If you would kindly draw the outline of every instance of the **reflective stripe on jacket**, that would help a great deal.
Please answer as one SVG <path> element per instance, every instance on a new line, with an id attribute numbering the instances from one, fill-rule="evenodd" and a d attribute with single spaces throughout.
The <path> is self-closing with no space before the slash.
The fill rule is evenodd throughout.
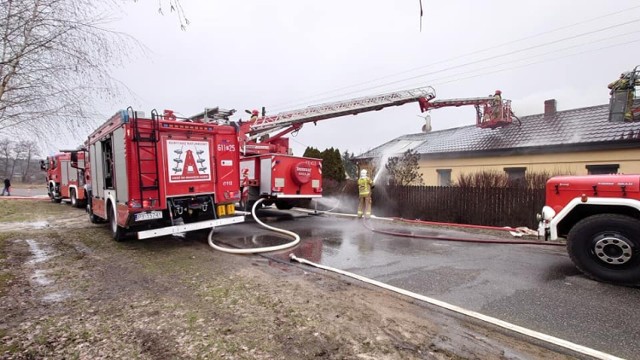
<path id="1" fill-rule="evenodd" d="M 359 195 L 362 196 L 366 196 L 370 194 L 371 189 L 372 181 L 370 178 L 366 177 L 364 178 L 360 178 L 358 179 L 358 183 Z"/>

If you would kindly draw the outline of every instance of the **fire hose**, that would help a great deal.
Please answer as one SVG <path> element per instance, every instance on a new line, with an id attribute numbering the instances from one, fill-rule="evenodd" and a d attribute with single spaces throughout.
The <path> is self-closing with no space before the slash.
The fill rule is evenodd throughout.
<path id="1" fill-rule="evenodd" d="M 417 234 L 410 234 L 386 230 L 374 229 L 369 223 L 367 218 L 363 223 L 364 227 L 373 232 L 388 235 L 404 237 L 439 240 L 446 241 L 466 242 L 475 243 L 504 244 L 546 245 L 549 246 L 566 246 L 562 243 L 541 242 L 518 240 L 520 241 L 496 239 L 477 239 L 453 237 L 434 236 Z"/>
<path id="2" fill-rule="evenodd" d="M 618 360 L 622 359 L 609 354 L 555 337 L 519 326 L 502 320 L 469 310 L 435 299 L 384 283 L 353 273 L 319 264 L 297 257 L 293 253 L 289 255 L 290 260 L 294 261 L 328 271 L 336 273 L 379 287 L 446 309 L 490 324 L 559 346 L 597 359 Z"/>
<path id="3" fill-rule="evenodd" d="M 599 359 L 620 359 L 614 356 L 577 344 L 507 322 L 479 313 L 472 311 L 441 301 L 418 294 L 349 272 L 314 263 L 302 258 L 298 258 L 292 253 L 288 256 L 293 261 L 340 274 L 425 302 L 476 319 L 534 338 L 583 354 Z M 213 235 L 215 228 L 209 233 L 208 242 L 212 248 L 224 252 L 238 254 L 250 254 L 282 250 L 297 245 L 300 241 L 299 235 L 293 232 L 268 225 L 258 219 L 255 210 L 264 199 L 260 199 L 253 205 L 251 213 L 257 223 L 270 230 L 290 236 L 295 240 L 291 242 L 275 246 L 246 249 L 236 249 L 221 247 L 213 243 Z M 481 240 L 447 237 L 442 237 L 401 233 L 376 229 L 372 228 L 366 218 L 362 225 L 373 232 L 397 236 L 434 239 L 439 240 L 493 243 L 548 245 L 563 245 L 554 243 L 541 243 L 526 241 Z"/>
<path id="4" fill-rule="evenodd" d="M 434 236 L 396 232 L 388 230 L 374 229 L 367 221 L 363 221 L 363 226 L 372 232 L 394 236 L 449 241 L 496 244 L 527 245 L 566 246 L 562 243 L 543 242 L 520 240 L 484 239 L 463 238 L 455 237 Z M 376 220 L 393 221 L 397 221 L 430 225 L 434 225 L 455 227 L 477 229 L 503 231 L 513 231 L 518 229 L 507 227 L 506 228 L 490 226 L 465 224 L 445 223 L 433 222 L 417 220 L 410 220 L 399 218 L 395 218 L 375 217 Z M 317 214 L 319 213 L 324 214 L 328 213 L 332 210 L 320 211 L 298 208 L 295 210 L 299 211 Z M 331 211 L 331 215 L 352 217 L 356 215 L 352 214 L 335 213 Z"/>
<path id="5" fill-rule="evenodd" d="M 256 214 L 256 209 L 265 199 L 260 199 L 253 205 L 251 213 L 255 221 L 262 226 L 270 230 L 292 237 L 295 240 L 284 244 L 265 247 L 240 249 L 217 246 L 213 241 L 213 235 L 216 227 L 212 228 L 208 236 L 208 244 L 214 249 L 223 252 L 235 254 L 252 254 L 264 252 L 268 252 L 282 250 L 297 245 L 300 241 L 299 235 L 291 231 L 271 226 L 266 224 L 259 219 Z"/>

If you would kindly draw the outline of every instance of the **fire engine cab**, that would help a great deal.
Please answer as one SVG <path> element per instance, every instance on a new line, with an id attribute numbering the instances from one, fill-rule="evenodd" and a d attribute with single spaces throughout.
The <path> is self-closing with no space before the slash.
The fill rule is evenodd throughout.
<path id="1" fill-rule="evenodd" d="M 548 180 L 546 188 L 546 204 L 538 218 L 540 222 L 540 230 L 544 231 L 546 240 L 555 240 L 559 237 L 566 237 L 568 253 L 575 266 L 588 276 L 597 280 L 625 285 L 636 286 L 640 285 L 640 175 L 590 175 L 586 176 L 566 176 L 554 177 Z"/>
<path id="2" fill-rule="evenodd" d="M 60 203 L 63 200 L 69 200 L 74 207 L 84 207 L 86 203 L 86 193 L 84 189 L 85 181 L 85 172 L 84 153 L 78 153 L 71 151 L 63 151 L 57 154 L 50 156 L 40 162 L 41 170 L 45 171 L 46 175 L 47 192 L 52 202 Z"/>
<path id="3" fill-rule="evenodd" d="M 86 145 L 88 158 L 87 175 L 88 211 L 92 222 L 108 221 L 114 240 L 122 240 L 127 232 L 137 232 L 138 239 L 174 234 L 242 222 L 245 217 L 235 215 L 235 203 L 240 200 L 239 169 L 239 145 L 234 127 L 216 122 L 194 122 L 178 118 L 168 109 L 161 115 L 154 110 L 149 118 L 130 108 L 125 111 L 118 112 L 89 136 Z"/>
<path id="4" fill-rule="evenodd" d="M 640 175 L 611 174 L 607 175 L 565 176 L 553 177 L 547 181 L 545 205 L 538 217 L 539 223 L 539 233 L 544 233 L 545 239 L 555 240 L 563 236 L 567 241 L 567 251 L 575 266 L 589 277 L 601 281 L 632 286 L 640 286 Z M 610 84 L 611 92 L 609 121 L 632 121 L 638 118 L 640 109 L 634 106 L 633 97 L 640 78 L 640 66 L 636 66 L 633 71 L 624 73 L 617 86 Z"/>

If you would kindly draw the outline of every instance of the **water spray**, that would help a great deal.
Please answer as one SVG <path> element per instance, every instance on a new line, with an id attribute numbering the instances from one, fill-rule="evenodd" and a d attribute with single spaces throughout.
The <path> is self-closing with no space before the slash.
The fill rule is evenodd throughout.
<path id="1" fill-rule="evenodd" d="M 378 179 L 382 173 L 386 170 L 386 165 L 388 162 L 392 154 L 390 153 L 386 153 L 382 155 L 382 156 L 379 163 L 377 172 L 374 177 L 373 179 L 373 183 L 376 184 Z"/>

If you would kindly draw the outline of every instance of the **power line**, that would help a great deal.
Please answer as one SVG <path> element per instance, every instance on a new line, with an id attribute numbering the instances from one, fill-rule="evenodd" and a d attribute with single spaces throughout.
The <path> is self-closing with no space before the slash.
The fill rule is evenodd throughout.
<path id="1" fill-rule="evenodd" d="M 454 79 L 436 84 L 434 85 L 441 85 L 460 81 L 478 77 L 491 74 L 498 73 L 511 70 L 525 67 L 547 62 L 575 56 L 598 51 L 612 48 L 630 44 L 640 42 L 640 39 L 638 39 L 629 41 L 610 45 L 594 49 L 587 50 L 576 53 L 570 54 L 565 55 L 551 59 L 547 59 L 525 64 L 497 70 L 483 73 L 461 78 Z"/>
<path id="2" fill-rule="evenodd" d="M 560 51 L 564 51 L 572 49 L 581 47 L 587 45 L 591 45 L 596 43 L 601 42 L 628 35 L 640 33 L 640 30 L 619 34 L 598 40 L 590 41 L 568 47 L 564 47 L 560 50 L 554 50 L 547 52 L 511 61 L 494 64 L 464 72 L 459 73 L 452 75 L 450 75 L 435 79 L 431 79 L 429 82 L 432 86 L 439 85 L 437 81 L 449 79 L 453 76 L 462 75 L 476 72 L 482 70 L 493 68 L 497 66 L 506 65 L 515 62 L 519 62 L 525 60 L 529 60 L 533 57 L 540 57 L 552 54 L 556 54 Z M 562 58 L 560 56 L 555 58 L 544 60 L 547 61 L 551 61 Z M 593 51 L 599 50 L 598 48 Z M 589 49 L 584 51 L 590 51 Z"/>
<path id="3" fill-rule="evenodd" d="M 358 93 L 404 82 L 418 78 L 427 76 L 479 63 L 503 57 L 520 53 L 534 49 L 539 48 L 589 35 L 638 22 L 640 21 L 640 19 L 635 19 L 626 22 L 601 28 L 594 30 L 551 41 L 521 49 L 512 51 L 505 53 L 488 57 L 458 65 L 448 67 L 438 70 L 401 79 L 362 89 L 331 96 L 318 99 L 317 102 L 322 102 L 344 96 Z M 293 106 L 302 105 L 305 103 L 298 103 Z"/>
<path id="4" fill-rule="evenodd" d="M 367 84 L 423 69 L 431 67 L 435 65 L 452 61 L 468 56 L 473 55 L 492 50 L 508 45 L 520 42 L 563 30 L 580 25 L 616 15 L 640 8 L 640 4 L 639 5 L 624 9 L 564 26 L 507 42 L 487 48 L 467 53 L 443 60 L 438 61 L 433 63 L 377 78 L 363 82 L 334 89 L 283 103 L 273 105 L 277 109 L 288 104 L 301 104 L 304 99 L 312 99 L 322 95 L 333 93 L 338 91 L 361 86 Z M 347 94 L 380 87 L 381 86 L 377 86 L 348 93 Z M 614 25 L 613 27 L 625 25 L 626 24 Z M 336 95 L 327 98 L 333 98 L 340 95 Z M 543 44 L 539 46 L 545 46 Z M 607 30 L 605 29 L 599 31 Z M 416 77 L 411 77 L 411 79 Z M 398 81 L 392 83 L 397 83 Z M 461 65 L 465 66 L 466 64 Z"/>

